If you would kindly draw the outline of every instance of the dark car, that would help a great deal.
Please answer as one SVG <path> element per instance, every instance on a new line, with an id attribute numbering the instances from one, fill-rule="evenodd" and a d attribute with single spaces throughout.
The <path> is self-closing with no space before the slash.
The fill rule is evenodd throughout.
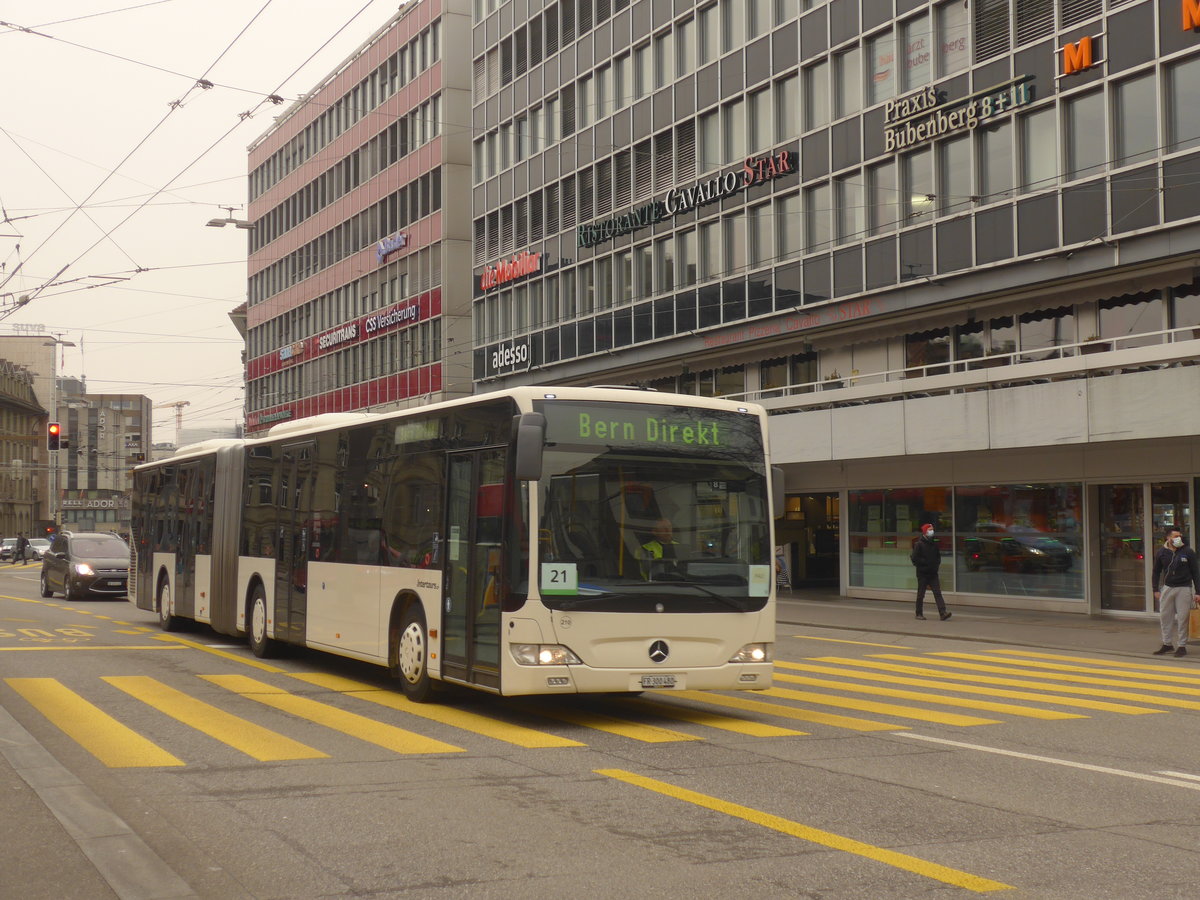
<path id="1" fill-rule="evenodd" d="M 56 592 L 61 592 L 67 599 L 77 599 L 89 596 L 123 596 L 127 593 L 130 558 L 130 547 L 117 535 L 105 532 L 61 532 L 53 537 L 49 550 L 43 556 L 40 583 L 42 597 L 51 597 Z"/>
<path id="2" fill-rule="evenodd" d="M 1067 571 L 1072 567 L 1074 551 L 1070 546 L 1057 538 L 1027 526 L 992 523 L 978 523 L 975 533 L 964 536 L 963 544 L 966 566 L 971 572 L 986 567 L 1000 568 L 1008 572 Z"/>

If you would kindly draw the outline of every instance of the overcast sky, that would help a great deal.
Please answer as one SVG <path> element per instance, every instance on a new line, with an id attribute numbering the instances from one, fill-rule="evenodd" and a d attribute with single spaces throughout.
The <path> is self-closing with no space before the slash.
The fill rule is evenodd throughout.
<path id="1" fill-rule="evenodd" d="M 142 393 L 158 404 L 185 401 L 184 428 L 242 421 L 242 343 L 227 314 L 245 299 L 247 231 L 204 227 L 210 218 L 246 215 L 247 146 L 270 128 L 273 118 L 335 68 L 399 9 L 398 0 L 0 0 L 0 203 L 5 221 L 0 222 L 0 333 L 12 333 L 14 324 L 39 324 L 77 346 L 62 350 L 60 374 L 84 377 L 93 393 Z M 154 441 L 174 440 L 174 409 L 155 410 Z M 271 93 L 288 99 L 281 107 L 265 100 Z M 29 304 L 12 311 L 17 298 L 31 295 Z M 212 83 L 210 90 L 196 87 L 200 78 Z"/>

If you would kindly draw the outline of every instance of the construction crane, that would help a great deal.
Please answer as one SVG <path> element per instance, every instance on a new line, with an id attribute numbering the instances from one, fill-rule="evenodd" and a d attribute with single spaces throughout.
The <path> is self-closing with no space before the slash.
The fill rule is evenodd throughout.
<path id="1" fill-rule="evenodd" d="M 177 449 L 182 445 L 182 432 L 183 408 L 190 405 L 190 401 L 175 401 L 155 404 L 153 408 L 157 408 L 174 407 L 175 411 L 176 433 L 175 444 Z"/>

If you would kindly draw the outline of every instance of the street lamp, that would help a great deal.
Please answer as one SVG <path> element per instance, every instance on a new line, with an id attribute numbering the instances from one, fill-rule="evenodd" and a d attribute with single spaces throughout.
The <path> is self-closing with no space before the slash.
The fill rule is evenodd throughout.
<path id="1" fill-rule="evenodd" d="M 223 227 L 229 223 L 240 229 L 254 229 L 254 223 L 241 219 L 237 219 L 233 217 L 233 212 L 236 207 L 220 207 L 228 212 L 228 216 L 224 218 L 212 218 L 205 224 L 209 227 Z"/>

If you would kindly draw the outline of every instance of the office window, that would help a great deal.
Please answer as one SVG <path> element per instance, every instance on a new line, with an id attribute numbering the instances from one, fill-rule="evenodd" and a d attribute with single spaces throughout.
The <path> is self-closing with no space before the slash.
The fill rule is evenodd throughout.
<path id="1" fill-rule="evenodd" d="M 699 64 L 702 66 L 718 58 L 720 54 L 720 27 L 718 6 L 714 4 L 699 11 L 698 16 L 699 37 L 698 50 Z"/>
<path id="2" fill-rule="evenodd" d="M 828 124 L 830 114 L 829 63 L 822 62 L 804 70 L 804 97 L 805 131 Z"/>
<path id="3" fill-rule="evenodd" d="M 633 296 L 640 300 L 649 297 L 655 293 L 652 245 L 648 243 L 633 248 L 633 265 L 635 282 Z"/>
<path id="4" fill-rule="evenodd" d="M 959 138 L 943 142 L 938 147 L 938 175 L 937 206 L 940 214 L 944 215 L 962 211 L 970 207 L 972 190 L 970 137 L 965 135 Z"/>
<path id="5" fill-rule="evenodd" d="M 1153 70 L 1147 74 L 1127 80 L 1116 85 L 1114 89 L 1113 106 L 1115 146 L 1115 161 L 1117 166 L 1133 164 L 1153 158 L 1158 144 L 1157 101 L 1157 77 Z"/>
<path id="6" fill-rule="evenodd" d="M 831 216 L 831 189 L 829 183 L 805 190 L 806 252 L 813 252 L 828 249 L 832 237 Z"/>
<path id="7" fill-rule="evenodd" d="M 747 210 L 747 236 L 750 267 L 755 268 L 774 262 L 774 246 L 771 209 L 771 204 L 762 204 Z"/>
<path id="8" fill-rule="evenodd" d="M 627 53 L 617 59 L 614 65 L 615 72 L 614 79 L 614 92 L 616 100 L 616 107 L 620 110 L 632 102 L 634 94 L 633 63 L 631 55 Z"/>
<path id="9" fill-rule="evenodd" d="M 614 305 L 613 265 L 616 261 L 616 257 L 603 257 L 596 260 L 594 264 L 595 306 L 597 310 L 607 309 Z"/>
<path id="10" fill-rule="evenodd" d="M 929 220 L 933 209 L 935 194 L 932 169 L 932 152 L 927 148 L 904 156 L 901 160 L 901 189 L 903 225 L 910 225 Z"/>
<path id="11" fill-rule="evenodd" d="M 636 101 L 653 90 L 653 58 L 651 45 L 647 43 L 633 50 L 634 82 L 633 99 Z"/>
<path id="12" fill-rule="evenodd" d="M 796 256 L 802 253 L 804 248 L 800 196 L 798 192 L 775 200 L 775 228 L 777 243 L 777 254 L 780 260 Z"/>
<path id="13" fill-rule="evenodd" d="M 1019 119 L 1021 159 L 1021 188 L 1024 193 L 1054 186 L 1057 180 L 1059 166 L 1054 106 L 1050 106 L 1037 112 L 1026 115 Z"/>
<path id="14" fill-rule="evenodd" d="M 696 283 L 698 274 L 697 268 L 698 264 L 697 231 L 693 229 L 677 234 L 676 239 L 676 249 L 678 257 L 677 269 L 680 286 L 688 286 Z"/>
<path id="15" fill-rule="evenodd" d="M 835 181 L 835 208 L 837 243 L 843 243 L 860 239 L 864 233 L 865 206 L 863 185 L 858 172 L 852 175 L 840 178 Z"/>
<path id="16" fill-rule="evenodd" d="M 628 303 L 632 301 L 635 294 L 633 261 L 629 250 L 616 253 L 613 258 L 614 282 L 615 296 L 623 303 Z"/>
<path id="17" fill-rule="evenodd" d="M 1200 83 L 1200 57 L 1195 57 L 1170 67 L 1167 71 L 1167 139 L 1169 152 L 1200 146 L 1200 103 L 1196 102 L 1196 85 Z"/>
<path id="18" fill-rule="evenodd" d="M 800 133 L 800 80 L 797 75 L 776 82 L 774 86 L 775 126 L 775 142 L 779 143 L 797 137 Z"/>
<path id="19" fill-rule="evenodd" d="M 1067 132 L 1066 137 L 1068 178 L 1074 179 L 1100 173 L 1106 166 L 1108 157 L 1104 113 L 1104 95 L 1102 89 L 1076 98 L 1068 102 L 1066 108 Z"/>
<path id="20" fill-rule="evenodd" d="M 609 65 L 596 72 L 594 79 L 594 90 L 595 118 L 600 119 L 610 115 L 613 111 L 612 74 L 612 69 Z"/>
<path id="21" fill-rule="evenodd" d="M 576 95 L 577 99 L 576 111 L 577 128 L 585 128 L 593 121 L 595 99 L 593 89 L 593 79 L 589 77 L 579 81 Z"/>
<path id="22" fill-rule="evenodd" d="M 745 41 L 746 15 L 750 0 L 733 3 L 726 1 L 718 5 L 722 11 L 723 27 L 722 53 L 728 52 L 742 45 Z"/>
<path id="23" fill-rule="evenodd" d="M 772 142 L 771 102 L 772 96 L 770 90 L 763 90 L 749 96 L 747 100 L 749 108 L 749 141 L 748 152 L 754 154 L 769 147 Z"/>
<path id="24" fill-rule="evenodd" d="M 835 116 L 840 117 L 854 113 L 860 110 L 862 106 L 861 54 L 857 47 L 834 57 L 834 65 Z"/>
<path id="25" fill-rule="evenodd" d="M 736 213 L 723 218 L 724 234 L 724 248 L 725 252 L 723 277 L 740 274 L 745 271 L 747 263 L 746 240 L 746 213 Z"/>
<path id="26" fill-rule="evenodd" d="M 905 53 L 903 62 L 902 91 L 908 91 L 926 84 L 930 81 L 932 73 L 932 37 L 930 29 L 930 20 L 927 13 L 909 20 L 902 26 L 901 35 Z"/>
<path id="27" fill-rule="evenodd" d="M 675 237 L 669 237 L 658 240 L 655 244 L 655 275 L 660 291 L 671 291 L 676 287 L 675 268 Z"/>
<path id="28" fill-rule="evenodd" d="M 969 63 L 969 14 L 967 4 L 956 0 L 951 0 L 936 7 L 937 37 L 938 43 L 937 72 L 940 77 L 965 69 Z"/>
<path id="29" fill-rule="evenodd" d="M 728 104 L 723 109 L 723 149 L 724 153 L 723 162 L 727 164 L 740 163 L 747 155 L 746 150 L 747 138 L 745 102 L 739 100 Z"/>
<path id="30" fill-rule="evenodd" d="M 673 80 L 675 71 L 673 34 L 668 30 L 654 39 L 655 89 L 662 88 Z"/>
<path id="31" fill-rule="evenodd" d="M 699 229 L 699 256 L 700 276 L 703 281 L 722 276 L 720 220 L 702 224 Z"/>
<path id="32" fill-rule="evenodd" d="M 772 0 L 746 0 L 747 26 L 747 37 L 751 39 L 767 31 L 771 26 Z"/>
<path id="33" fill-rule="evenodd" d="M 696 70 L 696 25 L 694 19 L 690 19 L 677 25 L 674 32 L 675 38 L 675 49 L 676 77 L 683 77 Z"/>
<path id="34" fill-rule="evenodd" d="M 870 198 L 869 217 L 869 226 L 873 235 L 896 230 L 899 215 L 899 196 L 896 180 L 896 163 L 892 160 L 870 168 L 867 175 Z"/>
<path id="35" fill-rule="evenodd" d="M 697 167 L 700 172 L 708 171 L 721 165 L 721 152 L 720 125 L 718 112 L 714 111 L 700 117 L 698 121 L 697 136 Z"/>
<path id="36" fill-rule="evenodd" d="M 894 97 L 896 87 L 894 36 L 889 32 L 874 37 L 867 42 L 868 90 L 868 106 Z"/>
<path id="37" fill-rule="evenodd" d="M 978 192 L 984 202 L 989 202 L 1010 194 L 1013 188 L 1013 168 L 1014 164 L 1013 143 L 1013 129 L 1010 121 L 1006 121 L 998 124 L 980 128 L 977 132 L 977 150 L 979 158 L 979 187 Z"/>

